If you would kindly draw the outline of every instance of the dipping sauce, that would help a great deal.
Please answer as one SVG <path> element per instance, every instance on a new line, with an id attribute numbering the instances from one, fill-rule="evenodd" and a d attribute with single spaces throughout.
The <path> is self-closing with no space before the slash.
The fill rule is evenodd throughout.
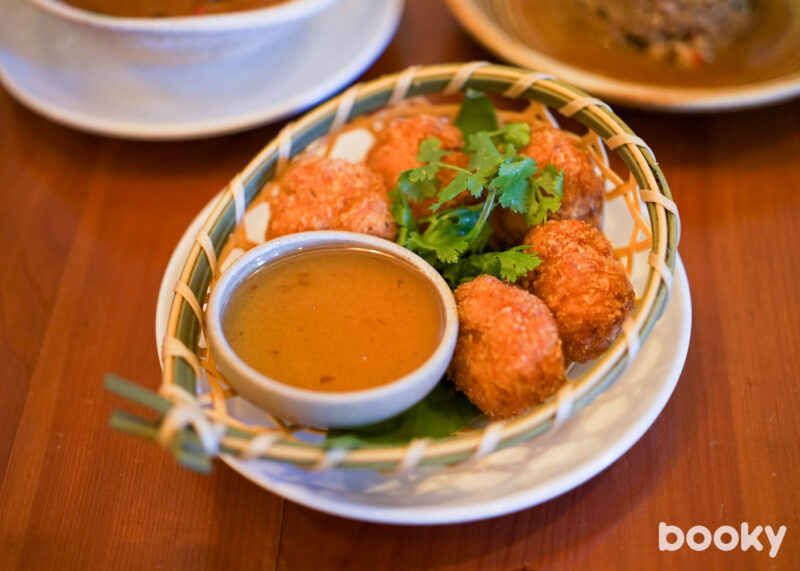
<path id="1" fill-rule="evenodd" d="M 415 268 L 389 254 L 365 248 L 322 247 L 298 253 L 266 265 L 248 278 L 235 290 L 222 313 L 223 333 L 236 354 L 257 371 L 277 381 L 300 388 L 330 392 L 352 391 L 373 388 L 396 380 L 422 365 L 435 351 L 442 337 L 444 316 L 435 287 Z"/>
<path id="2" fill-rule="evenodd" d="M 175 17 L 249 10 L 261 8 L 281 3 L 288 0 L 129 0 L 122 2 L 115 0 L 65 0 L 66 3 L 85 10 L 116 16 L 129 17 Z"/>

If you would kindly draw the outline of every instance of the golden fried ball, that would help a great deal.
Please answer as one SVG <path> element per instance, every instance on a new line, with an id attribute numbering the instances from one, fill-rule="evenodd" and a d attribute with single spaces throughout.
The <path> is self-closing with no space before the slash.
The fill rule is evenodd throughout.
<path id="1" fill-rule="evenodd" d="M 317 230 L 339 230 L 363 233 L 393 240 L 396 233 L 396 226 L 390 211 L 389 200 L 380 177 L 364 165 L 351 163 L 341 159 L 311 158 L 293 164 L 279 181 L 279 192 L 270 202 L 270 217 L 266 237 L 273 238 L 297 232 Z"/>
<path id="2" fill-rule="evenodd" d="M 367 165 L 381 175 L 388 189 L 394 188 L 400 174 L 405 170 L 421 166 L 416 158 L 421 142 L 430 137 L 439 138 L 441 148 L 454 152 L 442 158 L 442 162 L 464 168 L 468 163 L 468 156 L 461 151 L 463 140 L 461 131 L 450 123 L 449 119 L 428 114 L 422 114 L 411 117 L 395 119 L 378 135 L 378 139 L 371 149 L 366 159 Z M 418 203 L 411 202 L 412 214 L 418 219 L 432 214 L 430 207 L 438 201 L 435 196 Z M 436 175 L 441 189 L 452 181 L 456 171 L 442 167 Z M 441 209 L 451 208 L 455 206 L 475 202 L 465 193 L 442 205 Z"/>
<path id="3" fill-rule="evenodd" d="M 541 299 L 553 314 L 563 346 L 564 358 L 570 361 L 585 362 L 601 355 L 619 335 L 624 321 L 634 308 L 634 291 L 626 273 L 620 263 L 613 258 L 611 245 L 599 230 L 584 222 L 564 220 L 548 222 L 532 230 L 525 238 L 525 244 L 531 244 L 542 260 L 541 264 L 520 281 L 521 285 Z"/>
<path id="4" fill-rule="evenodd" d="M 565 381 L 564 361 L 556 324 L 548 308 L 535 296 L 520 288 L 488 275 L 481 275 L 473 281 L 460 285 L 455 291 L 459 320 L 458 340 L 448 371 L 457 388 L 465 393 L 471 401 L 492 419 L 503 419 L 515 416 L 555 394 Z"/>
<path id="5" fill-rule="evenodd" d="M 535 250 L 542 259 L 557 256 L 571 249 L 590 248 L 605 257 L 613 258 L 613 246 L 605 235 L 595 227 L 585 222 L 578 220 L 567 219 L 558 221 L 554 220 L 548 221 L 531 229 L 525 238 L 523 243 L 536 245 Z"/>
<path id="6" fill-rule="evenodd" d="M 576 143 L 565 131 L 552 127 L 531 131 L 530 143 L 519 152 L 536 160 L 540 170 L 550 164 L 563 171 L 564 175 L 563 196 L 560 209 L 552 215 L 552 219 L 576 219 L 585 221 L 600 229 L 602 224 L 604 179 L 596 172 L 589 154 Z"/>

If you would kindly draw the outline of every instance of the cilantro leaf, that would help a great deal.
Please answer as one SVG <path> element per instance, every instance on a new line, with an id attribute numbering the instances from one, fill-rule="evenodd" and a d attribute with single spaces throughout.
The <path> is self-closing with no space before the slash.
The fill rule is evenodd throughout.
<path id="1" fill-rule="evenodd" d="M 529 211 L 531 200 L 531 178 L 537 170 L 536 162 L 529 157 L 518 156 L 514 159 L 508 160 L 501 164 L 496 178 L 492 181 L 490 186 L 498 191 L 500 205 L 509 208 L 515 212 L 524 214 Z"/>
<path id="2" fill-rule="evenodd" d="M 441 141 L 434 137 L 423 140 L 420 144 L 416 158 L 422 165 L 402 172 L 398 180 L 399 185 L 402 179 L 410 185 L 416 184 L 421 185 L 418 190 L 417 194 L 421 193 L 426 196 L 432 196 L 436 192 L 428 193 L 432 184 L 434 189 L 437 188 L 436 177 L 440 167 L 442 158 L 452 153 L 451 152 L 440 148 Z M 426 182 L 431 184 L 424 185 Z"/>
<path id="3" fill-rule="evenodd" d="M 406 246 L 426 259 L 430 259 L 425 255 L 434 254 L 437 260 L 446 263 L 454 263 L 469 247 L 471 234 L 481 216 L 483 205 L 449 209 L 422 219 L 421 222 L 429 224 L 423 233 L 415 232 L 410 232 Z"/>
<path id="4" fill-rule="evenodd" d="M 479 198 L 487 184 L 489 174 L 484 172 L 479 171 L 467 177 L 466 184 L 467 188 L 472 196 L 475 198 Z"/>
<path id="5" fill-rule="evenodd" d="M 491 179 L 495 175 L 500 164 L 505 159 L 486 132 L 482 132 L 469 137 L 470 146 L 469 163 L 467 169 L 473 173 L 467 179 L 467 189 L 474 198 L 479 198 Z"/>
<path id="6" fill-rule="evenodd" d="M 543 170 L 540 176 L 531 180 L 532 184 L 531 202 L 525 215 L 526 221 L 531 226 L 543 223 L 547 218 L 549 214 L 555 212 L 560 208 L 563 195 L 563 185 L 564 179 L 563 172 L 550 163 Z"/>
<path id="7" fill-rule="evenodd" d="M 329 448 L 334 447 L 348 448 L 358 445 L 382 445 L 394 443 L 405 443 L 418 438 L 444 438 L 463 428 L 480 415 L 480 411 L 471 403 L 463 393 L 456 391 L 452 383 L 442 379 L 427 396 L 406 411 L 387 420 L 360 427 L 345 429 L 329 429 L 324 445 Z"/>
<path id="8" fill-rule="evenodd" d="M 472 177 L 468 171 L 459 170 L 451 182 L 443 189 L 438 192 L 438 201 L 432 208 L 434 211 L 441 207 L 445 202 L 453 199 L 468 187 L 468 182 Z"/>
<path id="9" fill-rule="evenodd" d="M 503 159 L 503 157 L 487 132 L 481 132 L 470 136 L 468 140 L 470 148 L 468 169 L 472 171 L 484 171 L 488 172 L 496 168 Z"/>
<path id="10" fill-rule="evenodd" d="M 504 141 L 507 144 L 512 145 L 518 149 L 525 147 L 530 141 L 530 125 L 526 123 L 508 123 L 496 132 Z"/>
<path id="11" fill-rule="evenodd" d="M 492 131 L 498 128 L 497 118 L 494 105 L 491 99 L 483 93 L 473 90 L 468 90 L 466 93 L 460 109 L 455 121 L 455 125 L 461 130 L 464 140 L 468 141 L 469 137 L 474 134 L 483 131 Z"/>
<path id="12" fill-rule="evenodd" d="M 436 209 L 462 192 L 467 189 L 474 198 L 480 197 L 490 178 L 494 176 L 498 167 L 503 160 L 502 155 L 486 132 L 480 132 L 469 137 L 470 146 L 469 161 L 467 169 L 461 169 L 457 167 L 448 167 L 457 170 L 455 178 L 446 188 L 439 191 L 438 202 L 433 208 Z"/>
<path id="13" fill-rule="evenodd" d="M 428 179 L 433 178 L 438 170 L 438 165 L 443 157 L 452 153 L 452 151 L 445 150 L 440 147 L 441 141 L 437 138 L 431 137 L 421 141 L 416 158 L 423 166 L 413 170 L 418 170 L 427 173 L 433 172 L 433 174 L 429 174 Z M 436 170 L 431 169 L 435 166 Z"/>
<path id="14" fill-rule="evenodd" d="M 515 281 L 539 265 L 541 261 L 535 253 L 529 252 L 530 246 L 522 244 L 503 252 L 491 252 L 480 254 L 472 254 L 445 268 L 442 273 L 450 285 L 454 288 L 463 283 L 471 281 L 480 275 L 487 274 L 511 282 Z"/>
<path id="15" fill-rule="evenodd" d="M 398 227 L 398 232 L 396 240 L 398 244 L 405 246 L 409 232 L 418 232 L 418 227 L 416 221 L 413 216 L 411 209 L 404 193 L 397 188 L 389 192 L 390 204 L 390 210 Z"/>
<path id="16" fill-rule="evenodd" d="M 452 263 L 458 260 L 460 256 L 468 247 L 468 241 L 463 235 L 454 233 L 448 234 L 444 233 L 439 237 L 434 239 L 421 235 L 417 232 L 410 232 L 406 245 L 409 249 L 417 253 L 432 265 L 436 264 L 430 260 L 434 259 L 446 263 Z"/>
<path id="17" fill-rule="evenodd" d="M 410 200 L 417 202 L 421 202 L 426 198 L 434 196 L 438 189 L 438 184 L 435 178 L 431 180 L 421 177 L 413 171 L 418 169 L 410 169 L 402 172 L 399 176 L 396 187 Z M 422 180 L 412 180 L 412 177 L 416 179 L 422 178 Z"/>
<path id="18" fill-rule="evenodd" d="M 538 266 L 542 262 L 535 253 L 529 252 L 530 246 L 522 244 L 503 252 L 493 252 L 471 256 L 471 263 L 481 271 L 508 281 L 513 282 Z"/>

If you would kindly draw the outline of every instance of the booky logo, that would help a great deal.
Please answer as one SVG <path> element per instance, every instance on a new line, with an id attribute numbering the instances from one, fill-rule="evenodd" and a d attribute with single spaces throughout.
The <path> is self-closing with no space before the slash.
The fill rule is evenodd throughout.
<path id="1" fill-rule="evenodd" d="M 776 532 L 770 525 L 763 527 L 759 525 L 751 529 L 749 523 L 742 522 L 739 530 L 731 526 L 725 525 L 718 528 L 712 533 L 707 527 L 700 525 L 689 528 L 685 533 L 680 527 L 659 522 L 659 551 L 676 551 L 682 548 L 685 544 L 694 551 L 706 551 L 712 544 L 721 551 L 733 551 L 738 545 L 743 552 L 753 547 L 756 551 L 762 551 L 764 547 L 759 539 L 763 530 L 770 547 L 769 556 L 772 558 L 776 557 L 787 530 L 785 525 L 779 527 Z"/>

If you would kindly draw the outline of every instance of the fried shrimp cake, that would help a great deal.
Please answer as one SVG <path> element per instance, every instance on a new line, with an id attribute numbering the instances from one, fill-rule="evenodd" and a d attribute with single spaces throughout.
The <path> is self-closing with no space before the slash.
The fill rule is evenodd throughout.
<path id="1" fill-rule="evenodd" d="M 553 314 L 563 346 L 564 357 L 569 361 L 586 362 L 599 356 L 615 341 L 621 331 L 623 323 L 634 307 L 634 290 L 622 265 L 614 259 L 611 244 L 601 232 L 585 222 L 565 220 L 547 222 L 529 232 L 525 239 L 525 244 L 531 244 L 543 262 L 520 281 L 523 286 L 543 301 Z"/>
<path id="2" fill-rule="evenodd" d="M 536 161 L 540 171 L 550 164 L 563 171 L 564 179 L 561 207 L 549 217 L 557 220 L 568 219 L 583 220 L 600 229 L 603 219 L 603 201 L 604 179 L 596 172 L 589 154 L 574 142 L 565 131 L 552 127 L 532 130 L 529 144 L 520 150 L 521 154 L 532 158 Z M 494 242 L 499 248 L 519 244 L 528 229 L 522 216 L 507 209 L 497 209 L 493 214 L 491 223 L 497 232 Z"/>
<path id="3" fill-rule="evenodd" d="M 291 166 L 279 182 L 279 192 L 270 202 L 270 217 L 266 237 L 273 238 L 297 232 L 316 230 L 341 230 L 369 234 L 383 238 L 393 240 L 396 233 L 396 226 L 390 211 L 389 202 L 381 178 L 363 164 L 354 164 L 341 159 L 311 158 L 299 162 Z"/>
<path id="4" fill-rule="evenodd" d="M 460 285 L 455 291 L 459 320 L 458 341 L 447 373 L 458 389 L 464 392 L 470 400 L 492 419 L 510 418 L 545 400 L 554 394 L 565 381 L 564 362 L 557 327 L 549 310 L 538 298 L 523 289 L 488 275 L 481 275 L 473 281 Z"/>
<path id="5" fill-rule="evenodd" d="M 371 149 L 366 159 L 367 165 L 380 175 L 388 189 L 394 188 L 400 175 L 403 171 L 421 166 L 417 158 L 420 144 L 426 139 L 433 137 L 439 139 L 441 148 L 454 152 L 442 158 L 442 162 L 464 168 L 468 163 L 468 156 L 462 152 L 463 142 L 461 131 L 445 117 L 438 117 L 428 114 L 421 114 L 412 117 L 395 119 L 378 135 L 378 139 Z M 416 219 L 432 214 L 430 207 L 438 201 L 433 197 L 418 203 L 412 203 L 411 208 Z M 437 177 L 441 189 L 450 183 L 454 176 L 454 171 L 445 168 L 440 170 Z M 469 201 L 469 195 L 465 194 L 445 204 L 442 208 L 449 208 Z"/>
<path id="6" fill-rule="evenodd" d="M 565 131 L 552 127 L 532 131 L 529 144 L 519 152 L 534 159 L 541 169 L 550 164 L 563 171 L 564 175 L 563 197 L 560 209 L 552 215 L 552 219 L 576 219 L 585 221 L 598 228 L 602 225 L 604 180 L 595 170 L 590 155 L 576 143 Z"/>
<path id="7" fill-rule="evenodd" d="M 613 258 L 613 246 L 605 235 L 596 228 L 582 221 L 569 219 L 560 221 L 549 221 L 532 229 L 525 238 L 524 244 L 536 244 L 535 250 L 541 259 L 553 258 L 562 254 L 569 250 L 592 249 L 604 257 Z"/>

